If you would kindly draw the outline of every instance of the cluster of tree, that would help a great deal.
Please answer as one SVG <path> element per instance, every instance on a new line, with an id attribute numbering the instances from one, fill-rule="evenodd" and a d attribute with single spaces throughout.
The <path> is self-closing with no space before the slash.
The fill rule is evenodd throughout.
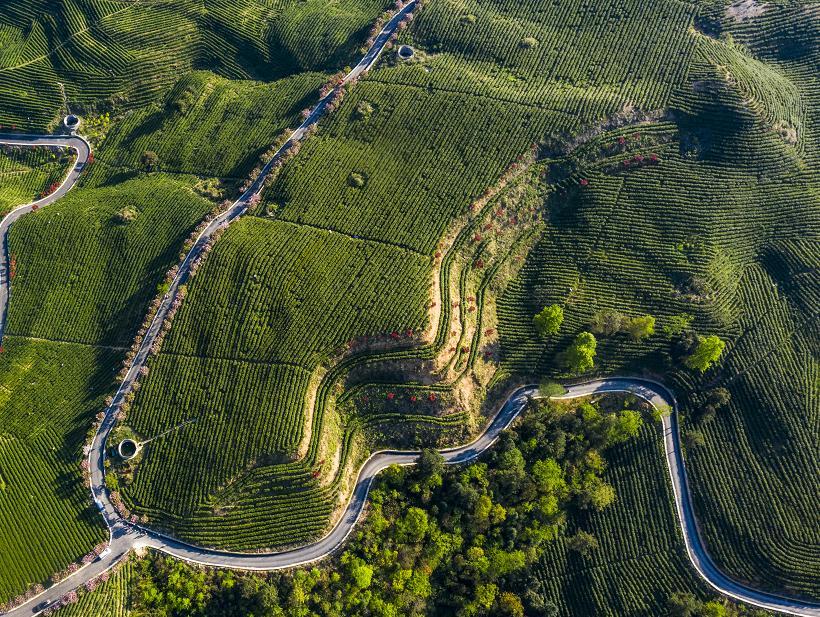
<path id="1" fill-rule="evenodd" d="M 651 315 L 646 315 L 631 317 L 626 316 L 615 310 L 607 309 L 594 314 L 589 328 L 593 333 L 604 336 L 613 336 L 619 333 L 627 333 L 634 341 L 639 341 L 654 334 L 656 319 Z"/>
<path id="2" fill-rule="evenodd" d="M 656 319 L 653 315 L 626 316 L 614 309 L 606 309 L 596 313 L 590 321 L 589 330 L 579 333 L 568 348 L 559 353 L 557 359 L 558 364 L 572 374 L 580 374 L 591 370 L 594 366 L 597 342 L 596 336 L 611 337 L 624 332 L 634 341 L 641 341 L 655 334 Z M 725 342 L 715 335 L 703 336 L 699 335 L 691 329 L 693 315 L 681 314 L 669 318 L 662 331 L 667 335 L 673 337 L 672 348 L 673 358 L 691 369 L 703 373 L 719 360 L 725 348 Z M 547 338 L 558 333 L 564 320 L 564 310 L 559 304 L 545 306 L 533 319 L 534 327 L 541 338 Z"/>
<path id="3" fill-rule="evenodd" d="M 606 508 L 615 497 L 613 488 L 601 478 L 605 467 L 603 452 L 610 446 L 636 436 L 643 422 L 640 413 L 625 408 L 608 414 L 592 403 L 570 406 L 535 401 L 513 430 L 505 432 L 483 461 L 460 467 L 445 467 L 442 458 L 432 450 L 424 452 L 415 468 L 393 467 L 385 471 L 372 491 L 369 514 L 339 557 L 317 567 L 263 576 L 230 572 L 200 570 L 157 554 L 142 561 L 137 591 L 132 596 L 133 614 L 159 617 L 243 615 L 254 617 L 365 615 L 371 616 L 432 615 L 535 617 L 556 615 L 557 609 L 544 595 L 529 566 L 539 559 L 546 544 L 564 532 L 566 518 L 575 510 Z M 597 539 L 583 530 L 569 540 L 570 549 L 584 556 L 597 549 Z"/>
<path id="4" fill-rule="evenodd" d="M 686 592 L 676 592 L 671 595 L 667 602 L 669 617 L 765 617 L 771 614 L 764 610 L 749 608 L 742 605 L 730 603 L 724 600 L 713 600 L 704 602 L 696 598 L 693 594 Z"/>

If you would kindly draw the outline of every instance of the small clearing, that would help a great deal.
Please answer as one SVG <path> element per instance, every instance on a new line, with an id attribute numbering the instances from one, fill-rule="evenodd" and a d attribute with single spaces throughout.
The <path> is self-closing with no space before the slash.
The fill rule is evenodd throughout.
<path id="1" fill-rule="evenodd" d="M 727 7 L 726 12 L 727 17 L 732 18 L 737 22 L 741 22 L 759 16 L 764 13 L 768 6 L 767 4 L 759 2 L 756 0 L 738 0 Z"/>

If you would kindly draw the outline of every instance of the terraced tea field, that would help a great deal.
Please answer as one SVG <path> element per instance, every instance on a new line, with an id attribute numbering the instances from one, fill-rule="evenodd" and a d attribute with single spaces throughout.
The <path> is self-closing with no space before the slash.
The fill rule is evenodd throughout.
<path id="1" fill-rule="evenodd" d="M 150 151 L 157 155 L 159 168 L 168 173 L 185 173 L 222 178 L 242 178 L 256 165 L 259 158 L 286 128 L 300 124 L 300 111 L 316 101 L 318 89 L 329 79 L 328 74 L 316 72 L 300 73 L 271 83 L 229 80 L 209 72 L 197 71 L 184 77 L 174 84 L 159 109 L 152 107 L 129 115 L 112 127 L 97 160 L 114 168 L 141 169 L 143 152 Z"/>
<path id="2" fill-rule="evenodd" d="M 528 95 L 507 85 L 505 96 L 487 86 L 486 58 L 499 57 L 529 80 L 552 87 L 566 79 L 579 58 L 558 59 L 553 74 L 542 75 L 555 39 L 568 36 L 564 7 L 541 8 L 537 3 L 476 3 L 476 42 L 496 18 L 510 22 L 503 38 L 517 43 L 489 48 L 466 44 L 455 34 L 463 28 L 446 2 L 425 7 L 402 37 L 420 51 L 419 62 L 397 67 L 391 54 L 356 86 L 271 185 L 258 215 L 278 223 L 240 222 L 217 244 L 207 264 L 190 285 L 190 291 L 162 350 L 195 357 L 197 362 L 229 359 L 268 363 L 292 363 L 315 375 L 307 389 L 298 370 L 285 390 L 290 394 L 300 387 L 305 411 L 286 415 L 305 424 L 281 424 L 280 431 L 292 431 L 243 456 L 247 469 L 239 477 L 233 463 L 208 465 L 218 487 L 229 481 L 256 492 L 270 474 L 262 457 L 309 454 L 299 465 L 293 494 L 299 494 L 306 478 L 324 502 L 345 479 L 351 464 L 362 456 L 361 436 L 344 414 L 311 420 L 309 408 L 319 375 L 316 368 L 352 338 L 421 331 L 425 329 L 431 260 L 450 219 L 463 213 L 523 151 L 548 133 L 574 130 L 621 109 L 629 99 L 648 109 L 661 106 L 687 65 L 677 61 L 675 73 L 662 66 L 689 56 L 694 43 L 685 31 L 693 16 L 678 3 L 659 3 L 641 10 L 639 17 L 654 28 L 636 31 L 631 17 L 596 18 L 574 2 L 582 34 L 590 43 L 610 28 L 626 42 L 618 55 L 601 56 L 600 89 L 548 89 L 557 101 L 548 105 L 532 103 L 547 93 L 535 87 Z M 148 489 L 170 462 L 149 449 L 124 496 L 133 510 L 159 518 L 157 523 L 192 540 L 241 547 L 291 543 L 279 530 L 272 539 L 264 524 L 250 540 L 228 531 L 243 511 L 224 507 L 223 488 L 206 496 L 196 489 Z M 159 410 L 172 407 L 167 391 L 151 383 L 167 381 L 171 364 L 160 362 L 161 375 L 153 367 L 145 386 L 165 393 L 163 401 L 138 397 L 127 421 L 140 431 L 174 427 L 179 411 L 168 416 Z M 635 66 L 635 87 L 620 90 L 609 85 L 620 81 L 624 58 L 659 44 L 658 64 Z M 195 423 L 168 437 L 170 450 L 201 442 L 206 426 Z M 544 43 L 525 63 L 518 40 L 531 29 Z M 263 232 L 288 229 L 288 242 L 256 240 L 248 231 Z M 193 507 L 190 496 L 197 495 L 197 532 L 181 516 Z M 242 498 L 258 512 L 276 503 L 256 497 Z M 332 504 L 318 510 L 310 528 L 316 533 Z M 242 423 L 222 432 L 227 443 L 236 441 Z M 320 251 L 310 248 L 318 237 L 334 240 Z M 323 449 L 315 448 L 320 429 L 327 431 Z M 190 384 L 175 405 L 184 408 L 189 395 Z M 245 418 L 267 415 L 266 404 Z M 286 463 L 281 473 L 287 478 L 293 463 Z M 308 536 L 300 531 L 291 541 L 303 541 Z M 284 280 L 300 282 L 292 291 Z M 457 68 L 469 64 L 469 73 Z"/>
<path id="3" fill-rule="evenodd" d="M 61 182 L 68 170 L 69 154 L 46 149 L 36 150 L 29 148 L 5 148 L 0 151 L 0 216 L 4 215 L 15 206 L 35 201 L 52 190 L 55 186 Z"/>
<path id="4" fill-rule="evenodd" d="M 70 2 L 57 6 L 35 2 L 0 3 L 0 122 L 6 127 L 41 130 L 63 115 L 63 92 L 72 109 L 84 116 L 97 158 L 85 171 L 79 186 L 57 203 L 26 216 L 12 226 L 8 241 L 14 281 L 2 357 L 7 364 L 47 374 L 28 358 L 33 345 L 56 358 L 48 388 L 39 379 L 26 380 L 10 369 L 4 371 L 14 383 L 0 416 L 7 437 L 0 462 L 4 482 L 0 576 L 0 603 L 66 567 L 103 539 L 103 529 L 82 482 L 82 446 L 92 422 L 115 387 L 114 379 L 150 304 L 193 228 L 251 171 L 259 157 L 288 126 L 298 125 L 300 110 L 318 100 L 318 89 L 363 41 L 370 26 L 386 5 L 352 1 L 328 11 L 318 2 L 262 6 L 255 3 L 209 3 L 206 12 L 195 2 L 153 4 L 136 11 L 130 2 Z M 24 166 L 53 173 L 40 151 L 27 150 L 15 158 L 14 170 Z M 41 494 L 22 493 L 25 482 L 20 461 L 27 457 L 34 476 L 27 484 L 40 487 Z M 294 42 L 308 32 L 322 52 Z M 69 360 L 56 356 L 70 343 L 78 347 Z M 52 545 L 45 540 L 58 530 L 61 541 Z M 10 182 L 2 182 L 3 192 L 20 191 Z M 234 46 L 244 51 L 228 56 L 221 52 Z M 219 73 L 189 71 L 195 64 Z M 146 167 L 151 151 L 160 164 Z M 72 393 L 85 387 L 84 398 Z"/>
<path id="5" fill-rule="evenodd" d="M 363 41 L 371 24 L 389 4 L 378 0 L 346 0 L 330 9 L 319 0 L 264 3 L 253 0 L 221 0 L 204 3 L 192 0 L 138 4 L 125 0 L 71 0 L 56 6 L 46 0 L 4 0 L 0 9 L 0 124 L 41 131 L 58 119 L 66 97 L 74 110 L 86 115 L 137 109 L 157 101 L 181 75 L 205 66 L 228 78 L 273 80 L 307 71 L 340 69 Z"/>
<path id="6" fill-rule="evenodd" d="M 87 486 L 83 483 L 78 461 L 90 418 L 96 413 L 113 384 L 112 368 L 117 364 L 120 352 L 76 344 L 33 340 L 6 335 L 0 361 L 2 369 L 2 396 L 0 400 L 0 419 L 3 428 L 0 434 L 0 528 L 4 529 L 0 543 L 0 596 L 5 600 L 36 583 L 41 583 L 105 539 L 107 534 L 95 508 L 89 501 Z"/>
<path id="7" fill-rule="evenodd" d="M 0 462 L 6 486 L 0 497 L 5 503 L 2 509 L 2 595 L 5 599 L 28 585 L 43 581 L 104 539 L 103 528 L 83 482 L 79 463 L 86 432 L 114 384 L 114 378 L 127 346 L 167 268 L 175 261 L 183 238 L 212 205 L 206 200 L 193 194 L 184 184 L 171 179 L 148 177 L 108 188 L 76 189 L 55 204 L 24 217 L 11 228 L 8 248 L 16 264 L 2 360 L 6 367 L 0 373 L 6 381 L 0 414 L 5 437 Z M 128 203 L 136 215 L 130 223 L 118 223 L 115 215 Z M 168 194 L 168 203 L 149 199 L 156 189 Z M 52 545 L 44 538 L 59 537 L 60 541 Z"/>
<path id="8" fill-rule="evenodd" d="M 9 312 L 8 334 L 54 340 L 66 340 L 90 344 L 128 346 L 136 324 L 141 322 L 158 283 L 176 259 L 182 234 L 187 235 L 214 204 L 192 192 L 191 183 L 160 176 L 137 178 L 110 186 L 73 191 L 58 203 L 24 217 L 10 229 L 9 250 L 16 257 L 17 267 L 12 289 L 15 300 Z M 133 219 L 119 222 L 125 209 Z"/>
<path id="9" fill-rule="evenodd" d="M 705 443 L 690 450 L 694 495 L 708 545 L 718 563 L 735 576 L 756 586 L 816 597 L 816 527 L 817 517 L 812 505 L 818 492 L 817 476 L 806 471 L 817 467 L 814 428 L 817 413 L 812 342 L 817 336 L 815 256 L 810 248 L 820 233 L 820 214 L 815 164 L 771 128 L 772 117 L 753 106 L 725 82 L 715 67 L 714 42 L 699 46 L 688 84 L 672 100 L 678 120 L 668 143 L 659 144 L 659 133 L 641 128 L 639 137 L 625 132 L 622 146 L 615 134 L 605 142 L 577 155 L 575 172 L 587 179 L 587 185 L 573 184 L 547 203 L 552 224 L 502 303 L 500 333 L 510 372 L 541 371 L 576 331 L 589 326 L 595 313 L 610 308 L 629 316 L 650 313 L 659 319 L 655 336 L 639 344 L 622 335 L 599 339 L 597 363 L 601 372 L 645 370 L 666 373 L 684 396 L 689 429 L 703 434 Z M 729 351 L 720 368 L 699 377 L 679 369 L 668 329 L 678 315 L 693 315 L 692 327 L 702 333 L 718 333 L 729 342 Z M 558 302 L 565 308 L 561 333 L 544 345 L 533 338 L 532 315 L 544 305 Z M 699 422 L 705 404 L 703 391 L 716 387 L 727 387 L 732 401 L 712 422 Z M 635 152 L 657 152 L 659 165 L 633 164 Z M 619 152 L 634 165 L 609 164 L 596 151 Z M 808 143 L 817 138 L 808 130 L 803 139 Z"/>

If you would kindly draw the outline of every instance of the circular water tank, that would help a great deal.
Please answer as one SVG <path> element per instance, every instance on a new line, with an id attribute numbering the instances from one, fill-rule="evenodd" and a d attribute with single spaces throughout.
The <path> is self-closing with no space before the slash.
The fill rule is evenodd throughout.
<path id="1" fill-rule="evenodd" d="M 76 130 L 79 126 L 81 122 L 80 118 L 73 114 L 69 114 L 63 120 L 65 127 L 72 131 Z"/>
<path id="2" fill-rule="evenodd" d="M 139 449 L 139 444 L 131 439 L 124 439 L 119 443 L 118 448 L 118 453 L 121 458 L 125 460 L 128 460 L 134 457 L 138 453 Z"/>
<path id="3" fill-rule="evenodd" d="M 415 53 L 414 49 L 408 45 L 401 45 L 398 50 L 398 54 L 401 59 L 407 60 L 413 57 Z"/>

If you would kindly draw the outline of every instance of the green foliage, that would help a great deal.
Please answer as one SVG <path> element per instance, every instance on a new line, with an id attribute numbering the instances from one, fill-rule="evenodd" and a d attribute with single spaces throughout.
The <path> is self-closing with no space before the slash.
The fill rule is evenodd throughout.
<path id="1" fill-rule="evenodd" d="M 597 312 L 594 316 L 590 324 L 590 328 L 593 333 L 605 336 L 611 336 L 621 331 L 625 318 L 620 312 L 610 309 Z"/>
<path id="2" fill-rule="evenodd" d="M 396 522 L 397 527 L 396 530 L 397 538 L 400 542 L 413 544 L 421 542 L 428 530 L 428 518 L 426 512 L 416 507 L 411 507 L 407 511 L 402 519 Z"/>
<path id="3" fill-rule="evenodd" d="M 605 336 L 612 336 L 620 332 L 626 332 L 632 340 L 639 341 L 652 335 L 655 331 L 655 318 L 651 315 L 636 316 L 631 318 L 623 315 L 617 311 L 609 309 L 598 312 L 594 315 L 589 327 L 593 333 Z"/>
<path id="4" fill-rule="evenodd" d="M 554 304 L 545 307 L 535 316 L 533 320 L 537 331 L 540 336 L 545 337 L 556 334 L 559 330 L 564 318 L 563 308 L 560 305 Z"/>
<path id="5" fill-rule="evenodd" d="M 663 328 L 664 333 L 668 336 L 674 336 L 679 334 L 690 328 L 694 318 L 692 314 L 685 314 L 673 315 L 666 320 L 666 323 Z"/>
<path id="6" fill-rule="evenodd" d="M 683 438 L 685 446 L 689 449 L 697 448 L 702 447 L 706 444 L 705 439 L 703 433 L 695 429 L 691 429 L 684 434 Z"/>
<path id="7" fill-rule="evenodd" d="M 137 210 L 132 207 L 126 206 L 117 212 L 114 216 L 114 221 L 120 224 L 127 224 L 135 220 L 139 213 Z"/>
<path id="8" fill-rule="evenodd" d="M 151 172 L 159 170 L 159 157 L 154 151 L 146 150 L 140 158 L 140 162 L 146 172 Z"/>
<path id="9" fill-rule="evenodd" d="M 366 182 L 366 177 L 362 173 L 356 172 L 351 172 L 348 178 L 348 182 L 352 187 L 356 188 L 360 188 L 365 186 Z"/>
<path id="10" fill-rule="evenodd" d="M 714 363 L 719 359 L 722 354 L 725 347 L 726 343 L 717 336 L 711 335 L 698 338 L 695 349 L 690 356 L 686 358 L 685 365 L 690 369 L 704 372 Z"/>
<path id="11" fill-rule="evenodd" d="M 686 592 L 675 592 L 668 597 L 667 604 L 668 616 L 673 617 L 760 617 L 769 614 L 765 611 L 731 604 L 724 600 L 714 600 L 703 602 L 690 593 Z"/>
<path id="12" fill-rule="evenodd" d="M 119 486 L 118 477 L 116 473 L 112 471 L 105 474 L 105 478 L 104 479 L 106 488 L 111 492 L 115 492 L 119 490 Z"/>
<path id="13" fill-rule="evenodd" d="M 52 187 L 62 182 L 68 170 L 69 155 L 60 149 L 54 148 L 17 148 L 0 146 L 0 216 L 2 216 L 14 207 L 37 200 Z"/>
<path id="14" fill-rule="evenodd" d="M 655 318 L 649 314 L 628 319 L 622 327 L 634 341 L 639 341 L 654 334 L 655 330 Z"/>
<path id="15" fill-rule="evenodd" d="M 576 534 L 570 537 L 567 541 L 567 548 L 570 550 L 575 552 L 584 557 L 590 556 L 592 552 L 599 548 L 599 543 L 595 536 L 583 530 L 579 530 Z"/>
<path id="16" fill-rule="evenodd" d="M 543 379 L 539 386 L 539 396 L 548 398 L 554 396 L 559 396 L 566 393 L 566 388 L 558 382 L 550 379 Z"/>
<path id="17" fill-rule="evenodd" d="M 593 368 L 596 351 L 597 342 L 593 334 L 589 332 L 583 332 L 578 334 L 571 346 L 561 354 L 561 363 L 570 373 L 579 374 L 588 371 Z"/>

